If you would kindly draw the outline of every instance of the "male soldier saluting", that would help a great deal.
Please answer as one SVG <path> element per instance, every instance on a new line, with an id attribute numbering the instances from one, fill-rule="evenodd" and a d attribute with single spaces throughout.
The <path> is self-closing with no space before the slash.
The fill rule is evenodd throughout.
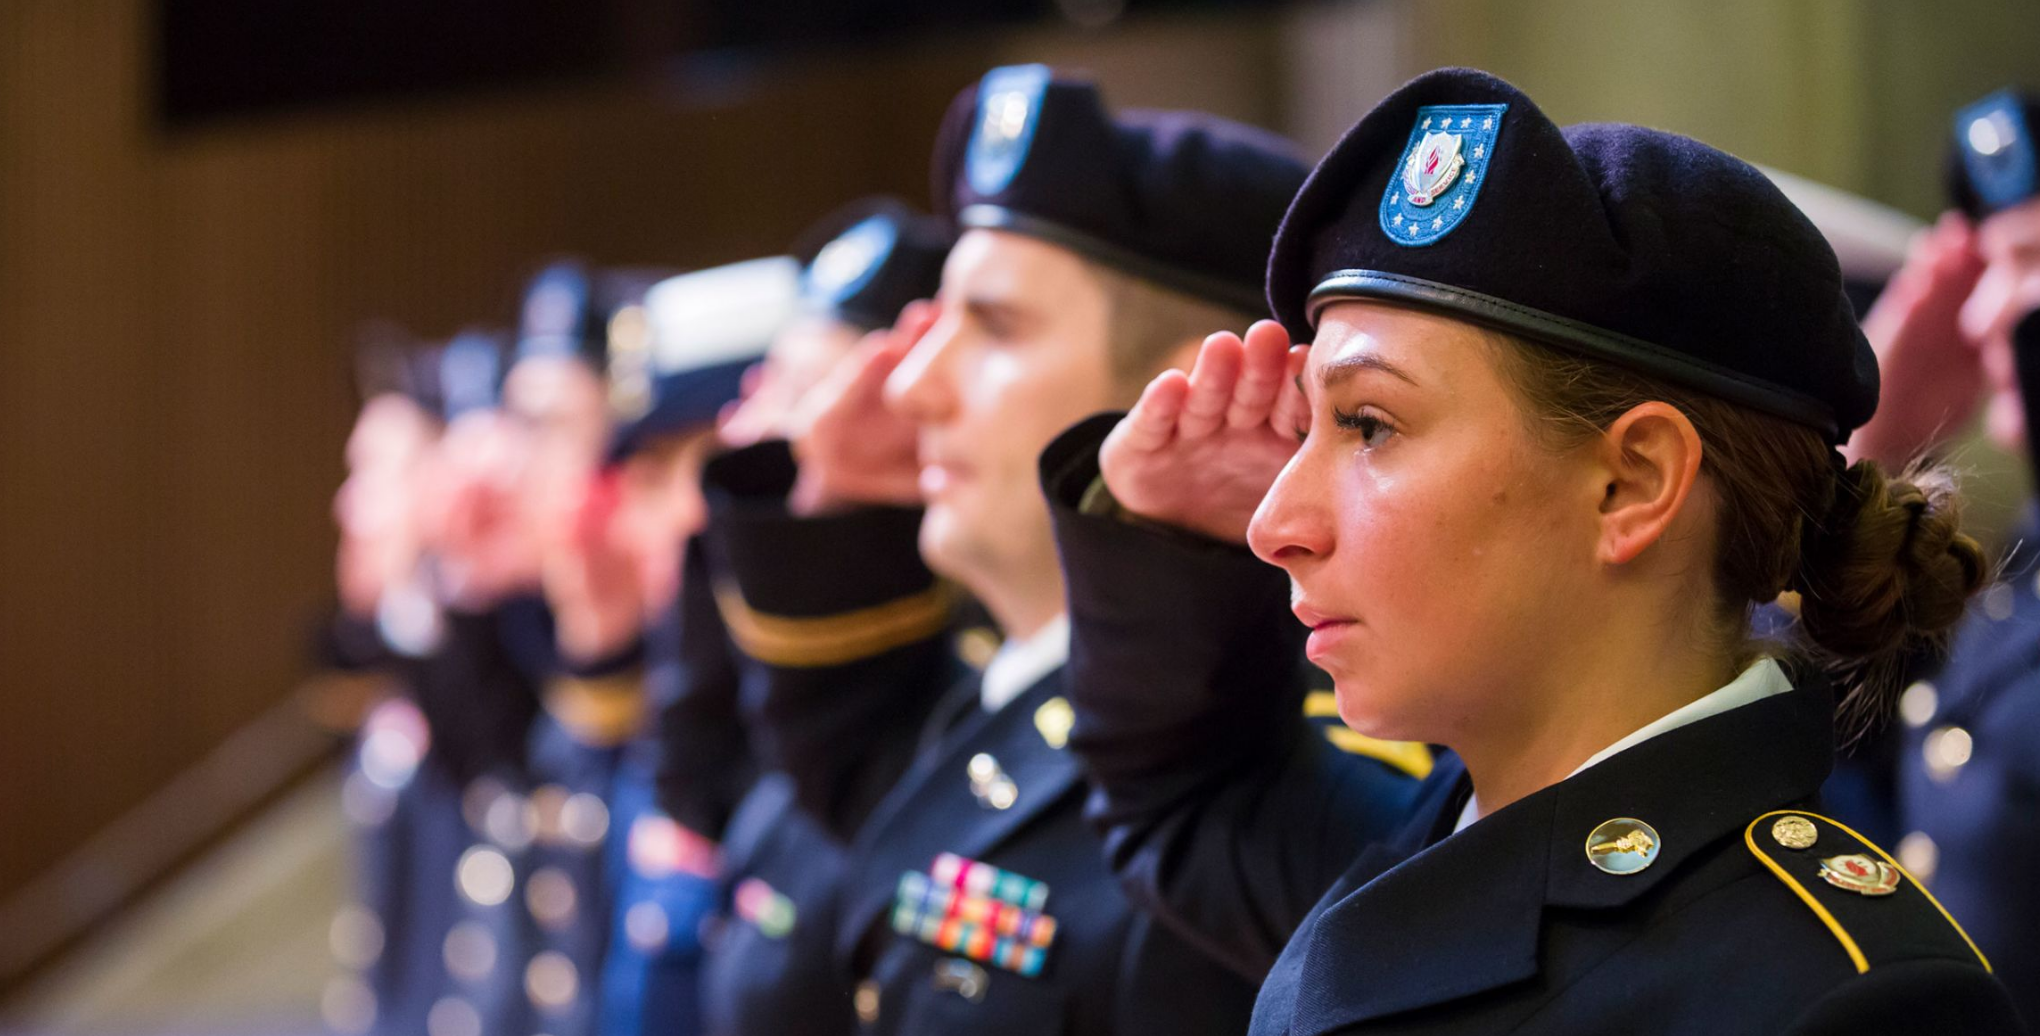
<path id="1" fill-rule="evenodd" d="M 943 270 L 938 319 L 925 335 L 879 342 L 851 361 L 792 458 L 768 446 L 738 452 L 710 465 L 711 549 L 735 583 L 720 595 L 730 635 L 768 674 L 755 705 L 762 764 L 789 775 L 798 803 L 849 846 L 835 952 L 857 983 L 854 1006 L 867 1029 L 880 1032 L 1186 1033 L 1242 1031 L 1254 989 L 1136 911 L 1104 865 L 1103 848 L 1082 817 L 1083 779 L 1065 747 L 1072 713 L 1060 693 L 1069 632 L 1046 505 L 1034 483 L 1037 454 L 1056 432 L 1090 413 L 1131 403 L 1144 379 L 1191 356 L 1202 334 L 1260 311 L 1260 274 L 1273 229 L 1304 172 L 1283 140 L 1196 112 L 1107 115 L 1093 86 L 1036 65 L 996 69 L 954 106 L 935 154 L 937 207 L 963 231 Z M 943 637 L 949 594 L 937 572 L 981 600 L 1007 639 L 981 676 L 963 670 Z M 1378 792 L 1384 825 L 1407 804 L 1407 783 L 1383 767 Z"/>

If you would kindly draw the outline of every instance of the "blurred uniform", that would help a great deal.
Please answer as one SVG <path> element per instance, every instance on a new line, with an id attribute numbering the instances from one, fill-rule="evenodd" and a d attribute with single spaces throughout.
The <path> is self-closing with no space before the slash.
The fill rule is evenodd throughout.
<path id="1" fill-rule="evenodd" d="M 660 759 L 668 744 L 647 717 L 668 712 L 678 681 L 691 676 L 718 690 L 736 679 L 727 641 L 716 628 L 698 629 L 688 603 L 707 590 L 697 551 L 691 545 L 675 559 L 682 601 L 665 601 L 644 640 L 644 677 L 627 742 L 619 746 L 608 796 L 615 849 L 614 902 L 606 920 L 599 1028 L 606 1036 L 694 1033 L 700 1030 L 702 931 L 717 899 L 717 867 L 713 842 L 675 823 L 658 802 Z M 617 425 L 606 462 L 613 477 L 640 463 L 660 484 L 633 490 L 666 497 L 666 519 L 654 523 L 648 535 L 668 537 L 676 553 L 705 517 L 699 493 L 699 460 L 709 448 L 704 440 L 687 453 L 683 441 L 711 437 L 719 411 L 737 400 L 742 379 L 793 312 L 798 266 L 788 259 L 765 259 L 672 277 L 647 289 L 641 310 L 612 317 L 608 370 L 609 400 Z M 703 798 L 733 800 L 726 782 L 749 778 L 742 730 L 729 715 L 714 733 L 721 742 L 702 749 Z"/>
<path id="2" fill-rule="evenodd" d="M 2012 990 L 2029 1027 L 2040 1026 L 2040 888 L 2023 874 L 2023 861 L 2040 848 L 2040 581 L 2040 525 L 2029 502 L 1997 581 L 1983 593 L 1953 638 L 1945 665 L 1910 685 L 1900 701 L 1902 745 L 1898 755 L 1900 840 L 1897 855 L 1969 931 Z M 1966 108 L 1956 115 L 1952 185 L 1956 207 L 1978 222 L 2040 198 L 2035 176 L 2040 109 L 2031 99 L 2004 92 Z M 2040 315 L 2028 313 L 2012 335 L 2031 464 L 2040 455 L 2032 446 L 2040 397 Z"/>
<path id="3" fill-rule="evenodd" d="M 1051 627 L 1022 643 L 1008 641 L 981 674 L 957 658 L 947 634 L 953 592 L 930 571 L 917 549 L 920 509 L 877 507 L 797 518 L 783 504 L 795 470 L 784 448 L 756 447 L 717 460 L 709 471 L 713 560 L 732 580 L 719 596 L 732 637 L 763 669 L 755 704 L 761 760 L 786 779 L 763 794 L 788 796 L 848 849 L 832 923 L 837 964 L 856 982 L 853 1004 L 864 1031 L 886 1033 L 1235 1033 L 1243 1027 L 1253 987 L 1133 907 L 1104 863 L 1104 850 L 1084 816 L 1085 782 L 1067 748 L 1073 716 L 1063 690 L 1065 656 Z M 935 154 L 938 208 L 966 227 L 1025 235 L 1206 303 L 1254 307 L 1264 242 L 1303 171 L 1279 140 L 1194 112 L 1109 116 L 1092 86 L 1031 66 L 995 70 L 955 105 Z M 1384 769 L 1377 790 L 1398 814 L 1409 783 Z M 761 913 L 787 904 L 760 894 Z"/>
<path id="4" fill-rule="evenodd" d="M 673 702 L 661 715 L 670 753 L 663 779 L 678 815 L 695 830 L 722 843 L 724 892 L 703 978 L 707 1031 L 717 1036 L 831 1036 L 855 1031 L 851 989 L 834 961 L 834 920 L 843 865 L 843 847 L 797 807 L 789 777 L 769 772 L 735 804 L 719 798 L 728 778 L 709 769 L 721 763 L 712 741 L 742 716 L 735 670 L 700 665 L 678 676 Z M 781 365 L 758 390 L 788 395 L 765 405 L 788 408 L 867 332 L 889 327 L 908 303 L 933 296 L 950 240 L 943 225 L 893 202 L 875 200 L 833 215 L 823 224 L 838 232 L 817 250 L 800 275 L 800 316 L 775 341 L 769 362 Z M 731 649 L 715 601 L 712 571 L 703 552 L 682 591 L 689 613 L 685 632 L 690 650 Z"/>
<path id="5" fill-rule="evenodd" d="M 424 557 L 413 577 L 385 588 L 370 627 L 373 642 L 407 693 L 379 704 L 368 716 L 343 789 L 343 810 L 355 828 L 359 898 L 336 918 L 331 939 L 338 957 L 361 972 L 366 984 L 337 983 L 326 991 L 325 1015 L 337 1030 L 399 1034 L 458 1032 L 471 1025 L 521 1026 L 522 997 L 495 964 L 523 943 L 522 922 L 504 904 L 513 877 L 511 857 L 523 847 L 515 789 L 523 784 L 523 737 L 536 711 L 536 681 L 550 663 L 541 652 L 550 630 L 542 605 L 528 595 L 497 602 L 443 603 L 433 557 Z M 494 406 L 502 369 L 501 344 L 488 335 L 469 333 L 434 352 L 435 392 L 447 421 L 460 420 Z"/>

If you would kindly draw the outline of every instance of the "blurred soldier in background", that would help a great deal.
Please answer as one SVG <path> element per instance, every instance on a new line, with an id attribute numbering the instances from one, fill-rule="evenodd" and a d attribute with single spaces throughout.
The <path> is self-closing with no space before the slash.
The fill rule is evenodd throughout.
<path id="1" fill-rule="evenodd" d="M 607 1036 L 699 1032 L 702 930 L 715 902 L 717 870 L 713 843 L 677 825 L 655 801 L 662 741 L 644 719 L 668 697 L 677 670 L 708 667 L 719 681 L 733 681 L 728 643 L 712 628 L 697 640 L 681 640 L 679 595 L 705 579 L 694 562 L 683 572 L 683 552 L 707 519 L 700 488 L 701 469 L 715 446 L 716 417 L 738 399 L 741 382 L 794 311 L 798 266 L 791 260 L 772 257 L 669 278 L 648 289 L 643 305 L 619 309 L 610 322 L 608 398 L 616 429 L 583 522 L 584 536 L 607 536 L 606 549 L 626 560 L 636 575 L 631 586 L 644 624 L 644 685 L 630 688 L 631 737 L 618 758 L 609 797 L 616 848 L 614 909 L 606 922 L 607 956 L 601 975 L 601 1031 Z M 747 774 L 742 734 L 731 716 L 705 766 Z M 718 771 L 703 778 L 720 783 L 731 779 Z"/>
<path id="2" fill-rule="evenodd" d="M 768 773 L 736 804 L 723 795 L 729 777 L 710 768 L 727 765 L 715 743 L 742 713 L 730 667 L 698 666 L 673 669 L 672 698 L 660 714 L 666 752 L 661 786 L 673 810 L 704 837 L 722 841 L 725 896 L 708 952 L 703 995 L 709 1033 L 795 1036 L 849 1033 L 857 1026 L 849 987 L 834 963 L 834 918 L 843 848 L 793 804 L 789 777 Z M 934 294 L 950 239 L 945 225 L 888 199 L 857 203 L 823 220 L 816 235 L 833 234 L 815 253 L 800 276 L 800 314 L 777 335 L 743 402 L 723 424 L 723 439 L 735 445 L 793 438 L 809 393 L 843 363 L 860 340 L 881 341 L 906 309 L 905 327 L 926 327 L 926 299 Z M 682 633 L 689 651 L 729 650 L 704 551 L 693 555 L 703 563 L 683 589 Z"/>
<path id="3" fill-rule="evenodd" d="M 1900 703 L 1904 742 L 1899 755 L 1899 860 L 1936 893 L 1982 948 L 2017 999 L 2028 1025 L 2040 1024 L 2040 891 L 2024 876 L 2022 864 L 2040 845 L 2040 628 L 2040 554 L 2035 551 L 2036 519 L 2029 502 L 1997 577 L 1955 635 L 1945 666 L 1910 685 Z M 2033 409 L 2040 397 L 2040 182 L 2036 182 L 2040 107 L 2032 97 L 2007 91 L 1967 106 L 1955 116 L 1950 178 L 1952 210 L 1926 235 L 1866 325 L 1894 398 L 1853 446 L 1866 455 L 1900 459 L 1908 452 L 1938 445 L 1983 406 L 1986 432 L 1997 445 L 2035 460 Z"/>

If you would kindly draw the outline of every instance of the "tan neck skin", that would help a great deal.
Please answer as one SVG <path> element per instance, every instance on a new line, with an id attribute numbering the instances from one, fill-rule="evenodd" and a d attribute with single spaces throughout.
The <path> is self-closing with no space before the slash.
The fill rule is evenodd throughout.
<path id="1" fill-rule="evenodd" d="M 1511 674 L 1512 684 L 1501 691 L 1515 707 L 1494 708 L 1485 715 L 1467 717 L 1449 744 L 1465 763 L 1473 782 L 1479 815 L 1486 815 L 1566 778 L 1595 754 L 1641 728 L 1731 682 L 1737 674 L 1712 637 L 1700 634 L 1691 609 L 1671 601 L 1639 601 L 1635 593 L 1618 593 L 1599 618 L 1580 622 L 1581 634 L 1568 640 L 1571 650 L 1548 657 L 1541 672 Z M 1690 635 L 1669 634 L 1679 630 L 1695 630 Z"/>
<path id="2" fill-rule="evenodd" d="M 957 577 L 985 607 L 1007 640 L 1024 640 L 1039 632 L 1066 610 L 1065 590 L 1060 567 L 1051 556 L 1041 564 L 1017 567 L 1013 572 L 1000 574 L 998 578 L 972 577 Z"/>

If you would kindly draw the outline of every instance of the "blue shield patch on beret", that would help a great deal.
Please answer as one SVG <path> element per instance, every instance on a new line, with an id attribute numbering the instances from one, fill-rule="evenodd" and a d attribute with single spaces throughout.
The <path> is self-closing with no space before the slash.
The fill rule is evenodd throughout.
<path id="1" fill-rule="evenodd" d="M 1986 98 L 1958 112 L 1955 121 L 1955 131 L 1965 171 L 1976 194 L 1988 211 L 1996 211 L 2016 205 L 2037 194 L 2035 143 L 2018 96 L 2008 90 Z"/>
<path id="2" fill-rule="evenodd" d="M 868 285 L 898 241 L 900 227 L 891 219 L 882 215 L 874 215 L 863 220 L 832 240 L 819 251 L 803 274 L 802 296 L 811 303 L 833 306 L 854 295 Z"/>
<path id="3" fill-rule="evenodd" d="M 981 83 L 976 124 L 966 154 L 966 173 L 971 189 L 981 196 L 997 195 L 1011 185 L 1027 156 L 1052 72 L 1047 66 L 1037 64 L 997 68 L 987 73 Z"/>
<path id="4" fill-rule="evenodd" d="M 1390 239 L 1408 247 L 1433 244 L 1457 227 L 1471 210 L 1488 171 L 1507 104 L 1474 105 L 1428 106 L 1418 109 L 1411 136 L 1385 190 L 1379 210 L 1380 227 Z"/>

